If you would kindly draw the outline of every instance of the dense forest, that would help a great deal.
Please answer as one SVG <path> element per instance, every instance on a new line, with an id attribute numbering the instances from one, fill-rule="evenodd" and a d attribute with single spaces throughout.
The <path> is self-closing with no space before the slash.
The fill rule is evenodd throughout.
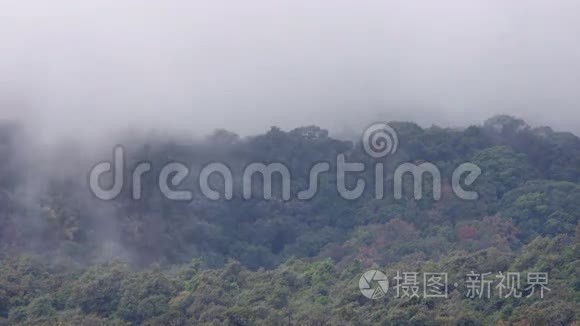
<path id="1" fill-rule="evenodd" d="M 273 198 L 247 200 L 235 194 L 231 200 L 211 200 L 200 195 L 194 172 L 184 184 L 195 193 L 191 201 L 172 201 L 162 196 L 154 172 L 143 176 L 143 198 L 134 201 L 128 186 L 116 200 L 104 201 L 94 197 L 87 184 L 89 171 L 98 161 L 112 160 L 112 147 L 93 149 L 73 141 L 52 150 L 50 155 L 32 147 L 33 140 L 20 124 L 5 122 L 0 127 L 0 325 L 458 325 L 576 325 L 580 317 L 580 139 L 572 133 L 555 131 L 548 127 L 535 128 L 512 116 L 496 116 L 481 124 L 463 128 L 423 127 L 411 122 L 390 122 L 399 135 L 398 151 L 385 160 L 386 180 L 392 180 L 393 167 L 406 162 L 430 162 L 440 167 L 444 185 L 449 185 L 452 170 L 465 161 L 480 166 L 482 174 L 470 188 L 480 194 L 476 201 L 459 200 L 446 186 L 440 201 L 427 194 L 417 201 L 410 190 L 399 200 L 388 194 L 379 200 L 371 192 L 353 201 L 338 197 L 333 173 L 322 175 L 318 193 L 310 200 L 282 200 L 275 191 Z M 338 154 L 371 167 L 377 160 L 365 154 L 359 140 L 330 136 L 328 132 L 314 125 L 287 131 L 274 127 L 262 135 L 243 137 L 222 129 L 201 140 L 155 133 L 127 133 L 110 143 L 125 146 L 128 167 L 148 160 L 156 172 L 167 162 L 186 162 L 193 172 L 212 162 L 225 162 L 237 176 L 249 162 L 284 162 L 292 172 L 291 192 L 295 193 L 309 185 L 309 170 L 317 161 L 335 162 Z M 361 294 L 358 281 L 366 270 L 380 270 L 391 278 L 399 272 L 447 272 L 450 284 L 447 298 L 395 297 L 393 285 L 383 298 L 372 301 Z M 547 272 L 550 279 L 543 297 L 526 293 L 520 298 L 499 296 L 467 298 L 467 274 L 473 272 L 522 272 L 521 290 L 526 288 L 526 272 Z M 371 181 L 372 168 L 354 176 Z M 223 186 L 219 178 L 211 180 L 215 189 Z"/>

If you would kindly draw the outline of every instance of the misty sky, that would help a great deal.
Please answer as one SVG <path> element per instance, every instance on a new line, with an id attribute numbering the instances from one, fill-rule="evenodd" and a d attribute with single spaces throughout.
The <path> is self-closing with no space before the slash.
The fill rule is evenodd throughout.
<path id="1" fill-rule="evenodd" d="M 536 125 L 549 124 L 561 130 L 579 131 L 580 75 L 580 0 L 440 0 L 436 1 L 304 0 L 189 1 L 99 0 L 89 1 L 67 0 L 0 0 L 0 118 L 20 116 L 46 134 L 67 134 L 71 132 L 102 133 L 120 127 L 189 131 L 193 134 L 204 134 L 220 126 L 243 134 L 261 132 L 276 124 L 286 129 L 313 123 L 336 130 L 377 120 L 415 120 L 426 126 L 432 123 L 451 126 L 478 123 L 494 114 L 507 113 L 521 117 Z"/>

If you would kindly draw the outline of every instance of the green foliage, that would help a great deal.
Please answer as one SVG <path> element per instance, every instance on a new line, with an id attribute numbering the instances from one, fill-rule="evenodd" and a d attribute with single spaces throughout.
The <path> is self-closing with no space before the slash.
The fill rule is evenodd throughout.
<path id="1" fill-rule="evenodd" d="M 501 212 L 503 216 L 511 218 L 518 224 L 525 236 L 529 236 L 538 234 L 545 235 L 556 235 L 562 233 L 573 234 L 576 226 L 580 220 L 580 187 L 574 183 L 566 182 L 542 181 L 527 182 L 527 184 L 508 193 L 503 197 L 501 207 Z"/>
<path id="2" fill-rule="evenodd" d="M 124 265 L 116 263 L 92 267 L 74 282 L 72 286 L 71 294 L 67 303 L 68 307 L 80 308 L 83 312 L 88 314 L 92 313 L 103 316 L 109 316 L 116 310 L 120 300 L 121 286 L 122 282 L 129 272 L 128 268 Z"/>
<path id="3" fill-rule="evenodd" d="M 212 201 L 197 197 L 190 203 L 168 202 L 156 189 L 155 172 L 142 179 L 148 200 L 132 201 L 127 193 L 112 205 L 89 198 L 81 181 L 86 175 L 50 176 L 42 192 L 33 196 L 18 191 L 25 186 L 23 164 L 14 155 L 19 136 L 18 127 L 0 125 L 0 155 L 8 158 L 0 163 L 0 325 L 327 325 L 574 325 L 579 321 L 580 283 L 578 276 L 580 256 L 580 140 L 572 134 L 555 132 L 548 128 L 531 128 L 524 121 L 508 116 L 496 116 L 483 124 L 462 129 L 423 128 L 413 123 L 393 122 L 401 140 L 400 150 L 385 163 L 390 167 L 402 162 L 432 161 L 442 168 L 445 180 L 459 163 L 469 160 L 481 167 L 483 174 L 472 187 L 482 196 L 475 202 L 462 201 L 444 187 L 442 201 L 364 197 L 352 202 L 338 198 L 333 174 L 321 175 L 319 193 L 311 201 L 253 200 Z M 226 161 L 237 174 L 249 162 L 285 162 L 292 172 L 292 193 L 302 190 L 309 184 L 308 171 L 315 162 L 335 160 L 337 153 L 344 153 L 349 161 L 375 162 L 363 153 L 360 145 L 331 138 L 327 131 L 313 125 L 285 132 L 275 127 L 263 135 L 244 138 L 220 129 L 204 141 L 133 139 L 138 145 L 128 153 L 130 162 L 151 161 L 156 170 L 169 160 L 190 162 L 195 170 L 212 161 Z M 358 290 L 358 280 L 364 271 L 377 268 L 392 276 L 398 271 L 432 272 L 443 271 L 458 282 L 446 300 L 406 299 L 366 300 Z M 545 299 L 514 300 L 510 299 L 466 300 L 464 276 L 471 271 L 487 272 L 508 271 L 549 271 L 551 290 Z M 368 172 L 359 176 L 369 182 L 374 177 Z M 224 185 L 218 180 L 213 180 L 216 190 Z"/>

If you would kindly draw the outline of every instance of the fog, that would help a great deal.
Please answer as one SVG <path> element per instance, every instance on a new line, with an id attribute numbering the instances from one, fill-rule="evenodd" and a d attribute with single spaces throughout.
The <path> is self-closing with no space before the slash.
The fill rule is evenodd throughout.
<path id="1" fill-rule="evenodd" d="M 372 120 L 412 120 L 424 125 L 436 124 L 450 126 L 478 123 L 494 114 L 507 113 L 523 118 L 533 125 L 550 125 L 561 130 L 579 131 L 580 47 L 577 37 L 580 30 L 580 3 L 575 0 L 536 1 L 474 0 L 409 1 L 401 0 L 324 1 L 316 0 L 273 1 L 259 0 L 237 1 L 165 1 L 121 0 L 79 1 L 70 0 L 20 1 L 0 0 L 0 119 L 22 119 L 42 137 L 99 136 L 121 128 L 188 132 L 194 135 L 206 134 L 215 128 L 226 128 L 242 134 L 262 132 L 272 125 L 288 128 L 314 124 L 337 131 L 358 126 Z"/>

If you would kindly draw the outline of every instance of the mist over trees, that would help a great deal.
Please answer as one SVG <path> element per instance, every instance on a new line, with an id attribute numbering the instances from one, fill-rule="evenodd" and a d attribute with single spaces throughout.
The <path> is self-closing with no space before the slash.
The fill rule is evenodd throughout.
<path id="1" fill-rule="evenodd" d="M 512 116 L 496 116 L 481 124 L 461 128 L 423 127 L 411 122 L 391 122 L 400 137 L 399 151 L 387 159 L 387 181 L 392 177 L 392 167 L 404 162 L 431 162 L 439 167 L 445 180 L 460 162 L 474 162 L 483 172 L 472 188 L 480 194 L 478 201 L 461 201 L 446 188 L 439 202 L 428 195 L 417 201 L 410 190 L 398 201 L 389 193 L 381 200 L 369 194 L 350 202 L 336 193 L 336 177 L 331 173 L 321 178 L 318 193 L 310 200 L 282 200 L 276 192 L 271 200 L 255 199 L 210 200 L 201 196 L 194 176 L 209 162 L 224 162 L 238 177 L 249 162 L 284 162 L 292 172 L 292 193 L 307 188 L 310 168 L 319 161 L 335 162 L 337 153 L 371 166 L 375 161 L 365 154 L 358 139 L 335 139 L 316 125 L 286 131 L 275 127 L 260 135 L 242 137 L 221 128 L 202 140 L 147 133 L 127 134 L 98 149 L 72 141 L 52 147 L 50 153 L 34 150 L 34 140 L 16 123 L 7 122 L 0 125 L 0 322 L 7 325 L 184 325 L 197 324 L 230 325 L 276 324 L 313 325 L 405 324 L 412 325 L 443 324 L 474 325 L 485 323 L 568 325 L 578 320 L 579 281 L 577 273 L 580 207 L 580 139 L 572 133 L 554 131 L 548 127 L 534 128 Z M 356 283 L 364 271 L 372 268 L 392 272 L 399 270 L 424 271 L 441 269 L 458 278 L 473 270 L 484 272 L 537 270 L 550 273 L 551 290 L 547 298 L 518 301 L 508 299 L 468 300 L 455 288 L 447 300 L 389 299 L 378 304 L 361 296 Z M 125 145 L 128 167 L 143 161 L 152 162 L 153 172 L 143 177 L 143 199 L 132 200 L 130 186 L 115 201 L 101 201 L 92 195 L 87 184 L 89 169 L 101 160 L 110 160 L 113 144 Z M 183 184 L 194 191 L 194 199 L 184 202 L 171 201 L 160 193 L 155 176 L 163 164 L 174 161 L 185 162 L 193 173 Z M 371 168 L 356 176 L 370 181 L 373 177 Z M 215 189 L 224 186 L 219 178 L 209 178 Z M 273 189 L 280 189 L 279 180 L 275 179 Z"/>
<path id="2" fill-rule="evenodd" d="M 325 325 L 579 326 L 580 316 L 580 99 L 580 0 L 436 0 L 325 0 L 208 0 L 52 0 L 0 1 L 0 325 L 54 326 Z M 446 273 L 445 297 L 397 296 L 401 293 L 427 292 L 428 274 Z M 379 125 L 391 138 L 363 139 Z M 369 153 L 369 143 L 386 148 L 384 154 Z M 428 279 L 440 290 L 441 275 Z M 491 285 L 491 298 L 482 294 Z"/>

